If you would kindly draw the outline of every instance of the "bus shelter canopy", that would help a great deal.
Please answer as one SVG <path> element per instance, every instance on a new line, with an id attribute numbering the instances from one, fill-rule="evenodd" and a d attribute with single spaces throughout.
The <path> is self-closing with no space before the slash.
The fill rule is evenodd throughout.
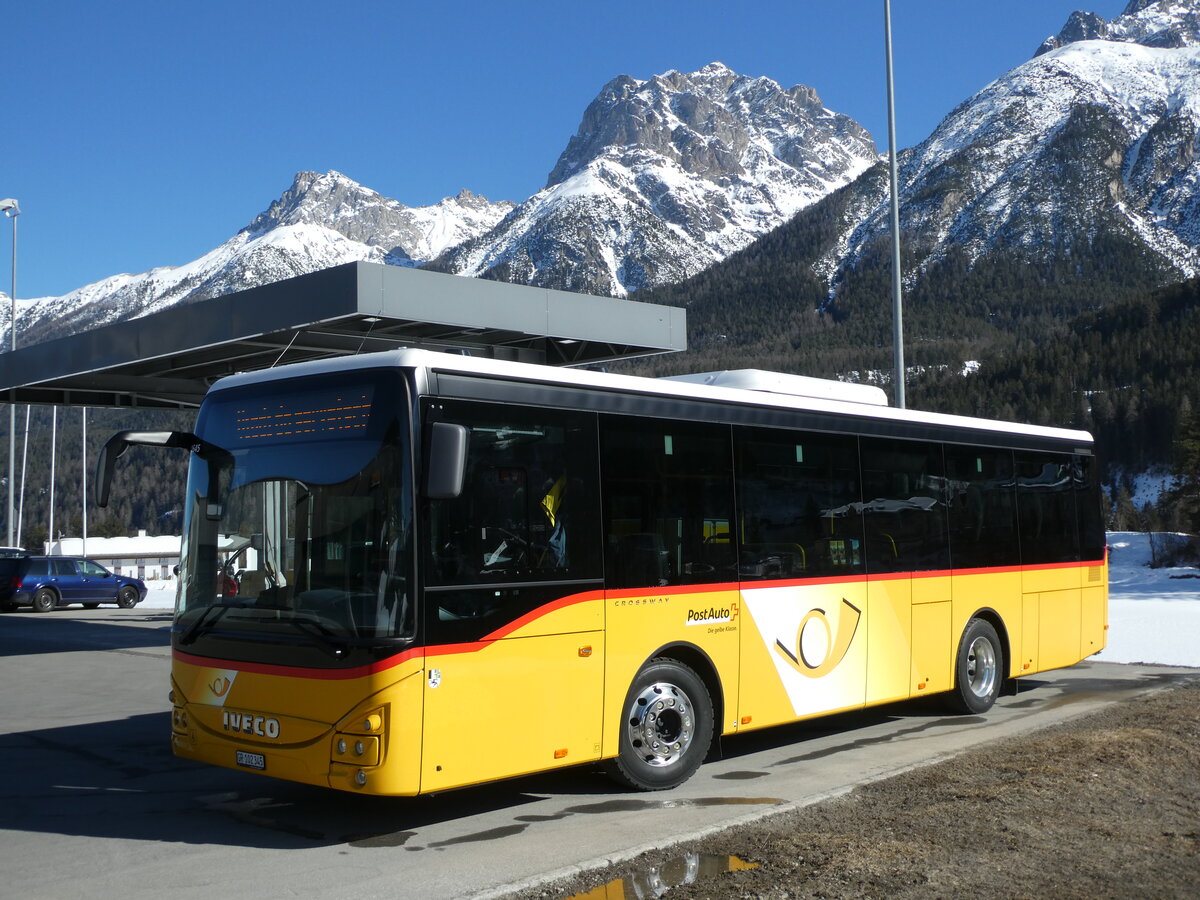
<path id="1" fill-rule="evenodd" d="M 196 407 L 213 381 L 226 375 L 308 360 L 409 347 L 454 351 L 470 355 L 568 367 L 686 349 L 686 313 L 677 308 L 375 264 L 356 262 L 115 323 L 0 354 L 0 395 L 6 402 L 82 406 L 171 408 Z"/>

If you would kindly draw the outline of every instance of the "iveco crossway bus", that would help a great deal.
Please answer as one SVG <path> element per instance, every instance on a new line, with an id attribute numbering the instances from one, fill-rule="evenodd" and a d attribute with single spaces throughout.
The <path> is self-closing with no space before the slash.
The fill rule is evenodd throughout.
<path id="1" fill-rule="evenodd" d="M 171 742 L 177 756 L 351 792 L 409 796 L 565 766 L 602 763 L 623 784 L 643 789 L 671 788 L 689 777 L 721 737 L 839 711 L 936 694 L 958 709 L 979 714 L 992 706 L 1005 680 L 1075 663 L 1103 648 L 1107 624 L 1107 568 L 1093 443 L 1086 433 L 889 408 L 879 389 L 747 370 L 675 379 L 648 379 L 407 350 L 294 365 L 230 377 L 214 384 L 199 410 L 194 433 L 122 433 L 111 438 L 100 461 L 100 491 L 106 496 L 115 459 L 130 443 L 178 447 L 190 454 L 179 588 L 172 631 Z"/>

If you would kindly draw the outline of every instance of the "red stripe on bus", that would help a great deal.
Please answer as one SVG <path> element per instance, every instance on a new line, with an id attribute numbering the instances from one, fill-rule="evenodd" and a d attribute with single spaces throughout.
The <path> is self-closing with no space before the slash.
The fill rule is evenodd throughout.
<path id="1" fill-rule="evenodd" d="M 559 598 L 533 610 L 483 637 L 481 641 L 486 642 L 500 639 L 550 613 L 576 604 L 593 600 L 602 600 L 605 595 L 603 591 L 591 591 L 583 593 L 570 595 Z"/>
<path id="2" fill-rule="evenodd" d="M 421 647 L 406 650 L 394 656 L 367 665 L 346 669 L 325 669 L 228 660 L 200 657 L 175 649 L 172 656 L 175 660 L 196 666 L 286 677 L 299 677 L 317 680 L 349 680 L 364 677 L 394 668 L 409 660 L 424 655 L 427 648 Z"/>

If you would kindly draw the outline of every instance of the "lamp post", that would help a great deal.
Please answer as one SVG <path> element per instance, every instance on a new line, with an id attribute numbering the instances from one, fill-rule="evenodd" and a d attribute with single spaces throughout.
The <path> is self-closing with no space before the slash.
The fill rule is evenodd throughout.
<path id="1" fill-rule="evenodd" d="M 892 274 L 895 384 L 895 401 L 898 408 L 905 408 L 905 385 L 906 375 L 904 359 L 899 218 L 898 183 L 892 53 L 891 14 L 890 0 L 884 0 L 889 144 L 892 250 Z"/>
<path id="2" fill-rule="evenodd" d="M 11 198 L 0 200 L 0 208 L 13 222 L 12 256 L 10 302 L 11 309 L 10 328 L 10 352 L 15 350 L 16 283 L 17 241 L 17 217 L 21 214 L 18 201 Z M 7 538 L 8 546 L 15 546 L 14 530 L 15 446 L 15 404 L 10 403 L 8 477 Z"/>

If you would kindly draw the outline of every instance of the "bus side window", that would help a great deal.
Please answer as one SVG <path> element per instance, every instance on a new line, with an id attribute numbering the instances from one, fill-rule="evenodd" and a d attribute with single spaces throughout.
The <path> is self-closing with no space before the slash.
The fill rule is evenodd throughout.
<path id="1" fill-rule="evenodd" d="M 862 446 L 863 505 L 869 572 L 945 570 L 950 567 L 947 527 L 947 491 L 941 445 L 912 441 L 863 439 Z"/>
<path id="2" fill-rule="evenodd" d="M 951 563 L 955 569 L 964 569 L 1012 565 L 1019 559 L 1018 550 L 1014 472 L 1012 451 L 968 446 L 946 446 L 945 451 L 950 495 Z"/>
<path id="3" fill-rule="evenodd" d="M 1063 454 L 1020 452 L 1016 456 L 1016 483 L 1022 565 L 1030 565 L 1080 561 L 1079 524 L 1076 507 L 1076 468 L 1074 457 Z"/>
<path id="4" fill-rule="evenodd" d="M 426 585 L 459 585 L 598 577 L 601 559 L 596 534 L 595 445 L 594 418 L 589 414 L 447 401 L 441 420 L 465 425 L 470 434 L 463 490 L 457 498 L 430 500 L 429 509 Z"/>
<path id="5" fill-rule="evenodd" d="M 850 436 L 744 428 L 735 431 L 740 552 L 739 568 L 741 580 L 766 580 L 863 571 L 863 540 L 857 438 Z"/>
<path id="6" fill-rule="evenodd" d="M 606 540 L 606 583 L 613 588 L 656 587 L 679 584 L 736 582 L 737 578 L 736 547 L 731 529 L 733 507 L 732 495 L 730 427 L 724 426 L 612 416 L 601 418 L 601 464 L 605 502 L 603 517 Z"/>
<path id="7" fill-rule="evenodd" d="M 1076 511 L 1079 524 L 1080 546 L 1082 559 L 1088 561 L 1102 560 L 1105 556 L 1106 540 L 1103 513 L 1100 503 L 1096 502 L 1096 498 L 1099 493 L 1096 483 L 1098 468 L 1094 457 L 1086 456 L 1074 456 L 1073 461 L 1073 476 L 1076 499 Z"/>

